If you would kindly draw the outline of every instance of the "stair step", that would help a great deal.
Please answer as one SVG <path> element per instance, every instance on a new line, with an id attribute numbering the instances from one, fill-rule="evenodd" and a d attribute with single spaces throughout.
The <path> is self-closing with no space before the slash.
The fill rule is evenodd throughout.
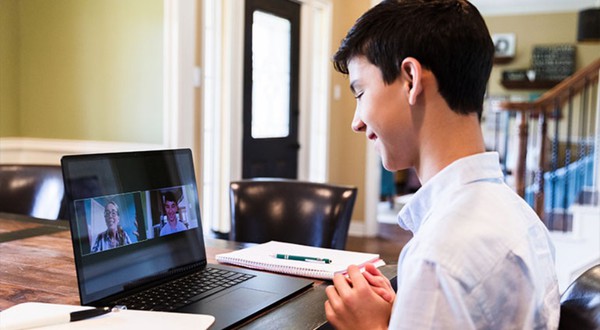
<path id="1" fill-rule="evenodd" d="M 568 232 L 572 231 L 573 223 L 573 215 L 563 210 L 556 210 L 552 212 L 548 212 L 544 214 L 544 218 L 542 220 L 546 226 L 550 231 L 559 231 Z"/>

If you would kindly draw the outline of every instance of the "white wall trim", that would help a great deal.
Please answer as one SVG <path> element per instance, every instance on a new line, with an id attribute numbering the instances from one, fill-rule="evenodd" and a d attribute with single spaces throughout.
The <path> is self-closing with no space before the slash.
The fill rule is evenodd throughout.
<path id="1" fill-rule="evenodd" d="M 164 58 L 163 109 L 163 144 L 169 148 L 178 148 L 182 147 L 191 148 L 196 154 L 199 145 L 195 133 L 198 129 L 199 115 L 196 114 L 195 91 L 196 86 L 194 77 L 196 70 L 195 62 L 196 46 L 196 0 L 164 0 L 164 39 L 163 54 Z"/>
<path id="2" fill-rule="evenodd" d="M 204 227 L 219 232 L 228 232 L 230 227 L 229 192 L 229 182 L 240 179 L 242 174 L 241 160 L 243 89 L 243 57 L 244 3 L 238 0 L 203 0 L 203 41 L 204 91 L 202 108 L 203 126 L 201 133 L 203 162 L 202 188 L 203 214 L 210 224 Z"/>
<path id="3" fill-rule="evenodd" d="M 223 115 L 227 118 L 227 126 L 223 133 L 223 147 L 230 151 L 222 161 L 223 163 L 230 164 L 229 179 L 236 180 L 241 179 L 243 170 L 242 165 L 243 119 L 243 110 L 244 48 L 245 2 L 240 5 L 240 0 L 228 0 L 227 4 L 226 19 L 227 19 L 225 24 L 227 32 L 226 44 L 223 48 L 228 64 L 223 66 L 224 74 L 222 100 L 226 107 Z M 228 196 L 227 192 L 227 204 L 229 204 Z"/>
<path id="4" fill-rule="evenodd" d="M 364 204 L 365 202 L 365 220 L 364 235 L 368 237 L 373 237 L 377 235 L 378 227 L 377 218 L 379 197 L 381 184 L 381 167 L 380 165 L 381 161 L 379 156 L 375 150 L 374 145 L 370 142 L 366 144 L 366 162 L 365 185 Z"/>
<path id="5" fill-rule="evenodd" d="M 364 195 L 365 214 L 364 225 L 362 228 L 363 231 L 360 236 L 375 237 L 378 231 L 378 222 L 377 218 L 379 197 L 381 182 L 380 156 L 376 152 L 372 143 L 366 143 L 365 162 L 365 191 Z M 380 0 L 371 0 L 371 7 L 375 6 L 382 1 Z"/>
<path id="6" fill-rule="evenodd" d="M 351 222 L 349 228 L 349 236 L 360 237 L 369 237 L 366 233 L 367 231 L 365 222 L 361 222 L 358 220 Z"/>
<path id="7" fill-rule="evenodd" d="M 38 138 L 5 137 L 0 139 L 0 163 L 5 164 L 37 164 L 60 165 L 60 160 L 64 155 L 77 154 L 129 151 L 150 150 L 162 149 L 164 146 L 160 144 L 151 144 L 120 142 L 81 140 L 48 139 Z"/>
<path id="8" fill-rule="evenodd" d="M 329 130 L 330 114 L 329 93 L 331 81 L 330 76 L 330 58 L 333 6 L 330 0 L 301 0 L 300 67 L 300 74 L 299 107 L 300 111 L 299 126 L 299 141 L 300 145 L 298 165 L 298 179 L 307 181 L 324 182 L 328 181 L 329 145 Z"/>

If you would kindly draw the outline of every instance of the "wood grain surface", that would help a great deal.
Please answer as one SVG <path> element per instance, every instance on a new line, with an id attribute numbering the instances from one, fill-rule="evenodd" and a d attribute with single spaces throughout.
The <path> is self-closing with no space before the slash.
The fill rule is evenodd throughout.
<path id="1" fill-rule="evenodd" d="M 0 311 L 23 302 L 42 302 L 79 305 L 79 299 L 70 232 L 66 221 L 60 220 L 54 221 L 37 219 L 0 213 Z M 323 306 L 326 299 L 325 289 L 331 282 L 315 280 L 313 287 L 277 305 L 242 324 L 239 328 L 250 329 L 316 329 L 327 325 Z M 205 238 L 209 263 L 215 263 L 215 255 L 250 246 L 251 244 L 209 238 Z M 381 268 L 388 278 L 396 277 L 396 265 L 387 265 Z"/>

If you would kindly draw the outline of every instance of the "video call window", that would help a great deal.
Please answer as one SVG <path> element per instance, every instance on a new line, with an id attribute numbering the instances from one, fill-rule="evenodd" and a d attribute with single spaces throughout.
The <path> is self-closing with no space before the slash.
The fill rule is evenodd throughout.
<path id="1" fill-rule="evenodd" d="M 105 196 L 86 199 L 75 201 L 75 205 L 78 221 L 80 225 L 85 224 L 87 228 L 88 241 L 83 240 L 82 245 L 88 243 L 90 246 L 82 246 L 82 251 L 89 251 L 89 253 L 95 253 L 129 245 L 146 239 L 144 222 L 138 217 L 142 214 L 138 211 L 139 199 L 140 201 L 139 192 L 117 195 Z"/>
<path id="2" fill-rule="evenodd" d="M 79 231 L 81 238 L 81 250 L 83 255 L 93 254 L 123 247 L 143 241 L 173 234 L 191 229 L 198 228 L 198 216 L 195 212 L 198 199 L 194 185 L 185 185 L 154 190 L 88 198 L 75 201 L 75 206 Z"/>
<path id="3" fill-rule="evenodd" d="M 192 185 L 188 185 L 155 190 L 146 192 L 146 197 L 149 217 L 148 230 L 147 235 L 149 238 L 170 235 L 182 231 L 198 227 L 198 217 L 195 211 L 195 206 L 197 202 L 196 192 Z"/>

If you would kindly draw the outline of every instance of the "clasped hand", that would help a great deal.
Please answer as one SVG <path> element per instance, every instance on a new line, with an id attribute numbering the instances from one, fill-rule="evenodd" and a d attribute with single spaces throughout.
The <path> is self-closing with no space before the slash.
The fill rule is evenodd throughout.
<path id="1" fill-rule="evenodd" d="M 339 274 L 334 277 L 333 284 L 325 288 L 328 299 L 325 303 L 325 310 L 328 321 L 337 329 L 386 329 L 390 318 L 392 307 L 395 297 L 395 293 L 389 280 L 372 264 L 367 264 L 363 273 L 357 266 L 349 266 L 346 276 Z"/>

